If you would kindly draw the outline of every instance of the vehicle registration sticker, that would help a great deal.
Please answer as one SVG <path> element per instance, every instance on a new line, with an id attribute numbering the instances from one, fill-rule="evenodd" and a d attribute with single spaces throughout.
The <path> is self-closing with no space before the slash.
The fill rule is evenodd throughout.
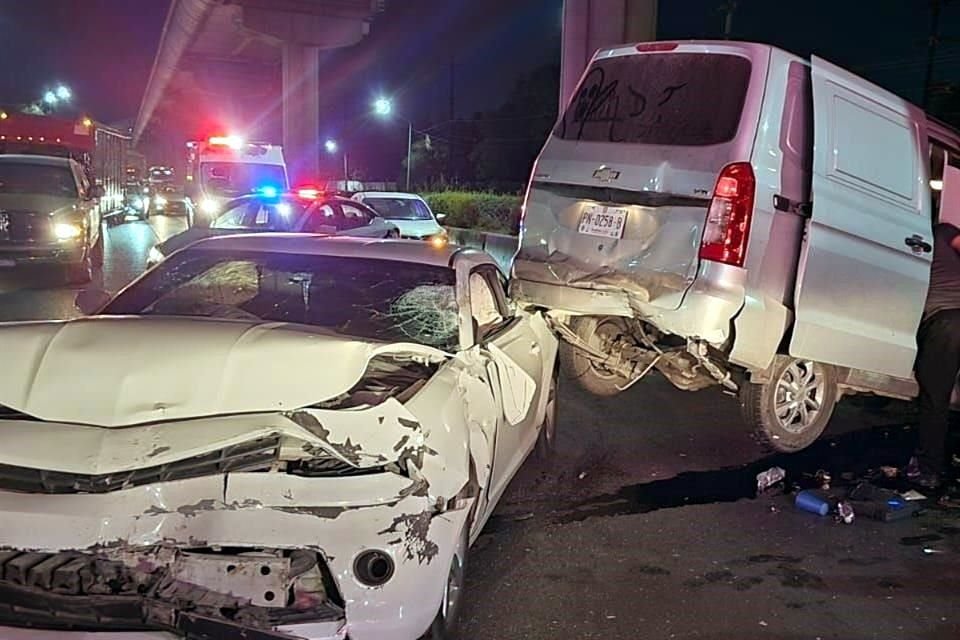
<path id="1" fill-rule="evenodd" d="M 5 267 L 15 267 L 16 264 L 14 260 L 10 259 L 0 259 L 0 268 Z"/>
<path id="2" fill-rule="evenodd" d="M 595 205 L 586 207 L 582 216 L 579 226 L 579 233 L 596 236 L 618 239 L 622 237 L 628 213 L 627 209 Z"/>

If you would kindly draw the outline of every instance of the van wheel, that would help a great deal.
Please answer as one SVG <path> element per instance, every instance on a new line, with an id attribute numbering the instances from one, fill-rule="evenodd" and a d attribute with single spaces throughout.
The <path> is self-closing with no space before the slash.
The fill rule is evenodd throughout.
<path id="1" fill-rule="evenodd" d="M 89 283 L 92 279 L 92 263 L 89 249 L 88 249 L 83 258 L 79 263 L 67 265 L 65 276 L 67 283 L 73 285 L 80 285 Z"/>
<path id="2" fill-rule="evenodd" d="M 99 231 L 98 238 L 93 247 L 90 249 L 91 255 L 92 266 L 98 268 L 102 267 L 104 263 L 104 235 L 105 231 L 101 228 Z"/>
<path id="3" fill-rule="evenodd" d="M 597 364 L 572 345 L 562 341 L 559 352 L 561 365 L 566 375 L 575 380 L 585 389 L 594 395 L 603 396 L 615 396 L 628 384 L 629 380 Z M 570 326 L 578 337 L 594 349 L 607 354 L 612 345 L 629 334 L 625 321 L 618 317 L 605 317 L 586 316 L 574 318 Z"/>
<path id="4" fill-rule="evenodd" d="M 835 371 L 829 365 L 787 357 L 779 357 L 769 382 L 758 384 L 744 383 L 740 393 L 741 409 L 744 419 L 754 430 L 760 442 L 767 447 L 779 452 L 796 452 L 809 446 L 822 434 L 832 416 L 838 396 Z"/>

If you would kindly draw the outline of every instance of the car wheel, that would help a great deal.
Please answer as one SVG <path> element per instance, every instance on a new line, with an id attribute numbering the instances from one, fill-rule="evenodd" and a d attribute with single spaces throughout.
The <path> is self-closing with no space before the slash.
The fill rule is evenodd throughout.
<path id="1" fill-rule="evenodd" d="M 96 242 L 90 250 L 92 265 L 93 266 L 98 268 L 103 266 L 104 262 L 104 230 L 101 229 Z"/>
<path id="2" fill-rule="evenodd" d="M 628 383 L 628 379 L 604 368 L 588 357 L 577 348 L 563 341 L 560 345 L 560 361 L 565 373 L 592 394 L 600 396 L 613 396 L 619 394 Z M 623 318 L 584 316 L 575 318 L 571 324 L 571 328 L 581 340 L 597 351 L 607 353 L 611 345 L 628 332 Z"/>
<path id="3" fill-rule="evenodd" d="M 466 562 L 469 543 L 469 524 L 465 524 L 460 540 L 452 558 L 440 608 L 428 632 L 423 640 L 450 640 L 456 637 L 457 625 L 464 591 Z"/>
<path id="4" fill-rule="evenodd" d="M 558 375 L 555 371 L 549 386 L 544 419 L 539 432 L 536 447 L 536 454 L 539 459 L 546 460 L 552 457 L 556 450 L 557 433 Z"/>
<path id="5" fill-rule="evenodd" d="M 88 250 L 81 262 L 66 266 L 66 279 L 68 284 L 77 285 L 89 283 L 92 279 L 92 263 L 90 253 L 92 253 Z"/>
<path id="6" fill-rule="evenodd" d="M 740 392 L 741 411 L 746 422 L 754 431 L 759 441 L 766 447 L 778 452 L 795 452 L 810 446 L 824 431 L 833 413 L 838 396 L 835 371 L 830 366 L 808 360 L 783 357 L 778 359 L 769 381 L 761 384 L 745 383 Z"/>

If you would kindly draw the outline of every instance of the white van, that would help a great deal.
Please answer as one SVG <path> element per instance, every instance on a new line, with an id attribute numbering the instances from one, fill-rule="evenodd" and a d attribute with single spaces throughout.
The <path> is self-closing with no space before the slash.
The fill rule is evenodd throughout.
<path id="1" fill-rule="evenodd" d="M 525 201 L 520 245 L 513 267 L 512 295 L 523 302 L 550 310 L 556 329 L 566 340 L 561 358 L 567 370 L 594 394 L 614 395 L 655 368 L 686 391 L 718 384 L 739 395 L 746 419 L 775 450 L 794 451 L 810 445 L 823 431 L 841 394 L 863 392 L 910 399 L 918 390 L 912 374 L 932 255 L 932 214 L 938 214 L 944 167 L 957 159 L 960 137 L 904 100 L 821 59 L 806 60 L 768 45 L 728 42 L 658 42 L 599 50 L 535 165 Z"/>
<path id="2" fill-rule="evenodd" d="M 185 190 L 191 202 L 188 217 L 188 226 L 207 226 L 221 213 L 225 204 L 237 197 L 259 192 L 265 195 L 278 195 L 289 190 L 290 186 L 284 157 L 281 146 L 271 144 L 246 141 L 237 136 L 214 136 L 205 141 L 192 141 L 187 143 L 187 169 Z"/>

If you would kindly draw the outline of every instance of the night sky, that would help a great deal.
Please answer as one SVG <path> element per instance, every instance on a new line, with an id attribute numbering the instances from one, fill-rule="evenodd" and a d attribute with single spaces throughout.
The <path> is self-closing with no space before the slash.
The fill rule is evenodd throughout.
<path id="1" fill-rule="evenodd" d="M 369 102 L 380 92 L 395 95 L 400 112 L 425 128 L 449 119 L 451 64 L 453 69 L 456 118 L 497 107 L 520 74 L 558 59 L 562 0 L 388 0 L 386 12 L 373 22 L 371 35 L 358 46 L 324 55 L 324 127 L 330 134 L 347 138 L 369 125 Z M 135 115 L 153 59 L 168 4 L 165 0 L 0 0 L 0 103 L 18 103 L 38 98 L 46 86 L 63 81 L 74 89 L 78 105 L 102 121 L 112 122 Z M 773 43 L 800 54 L 816 53 L 862 74 L 913 101 L 920 102 L 930 17 L 926 0 L 809 0 L 801 1 L 740 0 L 732 34 L 737 38 Z M 721 0 L 661 0 L 659 32 L 660 39 L 718 37 L 722 31 Z M 943 44 L 937 59 L 937 80 L 960 82 L 960 3 L 952 2 L 944 7 L 941 34 L 959 42 Z"/>

